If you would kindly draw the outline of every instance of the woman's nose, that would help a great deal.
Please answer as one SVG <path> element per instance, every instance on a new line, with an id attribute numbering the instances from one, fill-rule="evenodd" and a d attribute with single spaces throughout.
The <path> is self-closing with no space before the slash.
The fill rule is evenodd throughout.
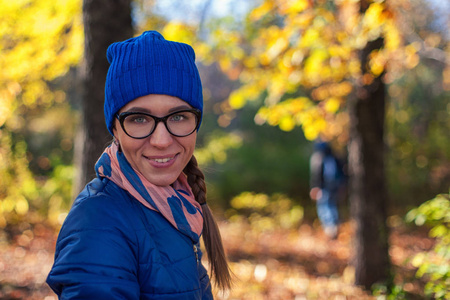
<path id="1" fill-rule="evenodd" d="M 173 141 L 173 137 L 169 132 L 163 122 L 159 122 L 156 127 L 153 133 L 151 134 L 150 139 L 150 144 L 155 147 L 160 148 L 165 148 L 169 146 Z"/>

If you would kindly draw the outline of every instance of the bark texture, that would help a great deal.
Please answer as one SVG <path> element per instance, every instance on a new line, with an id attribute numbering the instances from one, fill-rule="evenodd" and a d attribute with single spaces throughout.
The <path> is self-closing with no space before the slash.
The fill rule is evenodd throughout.
<path id="1" fill-rule="evenodd" d="M 357 87 L 355 93 L 348 102 L 350 119 L 350 141 L 348 146 L 350 181 L 350 200 L 352 216 L 355 222 L 356 228 L 354 247 L 355 253 L 352 263 L 355 269 L 355 283 L 369 289 L 374 283 L 387 281 L 389 275 L 390 265 L 388 251 L 388 228 L 386 223 L 388 198 L 385 176 L 385 150 L 384 135 L 385 113 L 385 86 L 380 75 L 370 84 Z M 369 53 L 383 46 L 383 40 L 379 39 L 369 43 L 360 53 L 360 57 L 363 75 L 367 72 L 366 65 Z"/>
<path id="2" fill-rule="evenodd" d="M 105 79 L 109 65 L 106 58 L 106 50 L 111 43 L 132 37 L 133 33 L 131 14 L 131 0 L 83 0 L 83 16 L 85 35 L 84 60 L 81 70 L 81 115 L 80 126 L 75 145 L 75 162 L 77 169 L 77 174 L 74 185 L 74 193 L 78 194 L 85 184 L 95 177 L 94 165 L 106 146 L 112 139 L 106 128 L 103 111 Z"/>

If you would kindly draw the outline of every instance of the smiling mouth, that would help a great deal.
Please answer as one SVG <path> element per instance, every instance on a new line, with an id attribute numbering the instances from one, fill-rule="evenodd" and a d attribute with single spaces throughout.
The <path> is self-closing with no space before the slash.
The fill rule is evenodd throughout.
<path id="1" fill-rule="evenodd" d="M 170 161 L 174 159 L 174 157 L 169 157 L 171 158 L 164 158 L 154 159 L 150 159 L 158 163 L 165 163 Z"/>
<path id="2" fill-rule="evenodd" d="M 158 164 L 164 164 L 169 163 L 175 159 L 176 157 L 176 155 L 169 157 L 160 157 L 154 158 L 156 157 L 151 157 L 143 156 L 150 161 L 154 162 Z"/>

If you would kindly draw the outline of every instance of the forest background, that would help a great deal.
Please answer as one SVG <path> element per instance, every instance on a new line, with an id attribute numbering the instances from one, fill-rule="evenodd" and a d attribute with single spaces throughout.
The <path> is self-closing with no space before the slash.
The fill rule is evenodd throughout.
<path id="1" fill-rule="evenodd" d="M 247 228 L 250 233 L 245 238 L 256 237 L 255 243 L 270 233 L 295 240 L 311 231 L 320 236 L 314 204 L 309 198 L 309 160 L 316 137 L 328 139 L 344 161 L 347 157 L 350 121 L 348 103 L 358 84 L 369 85 L 379 78 L 385 86 L 386 98 L 383 144 L 388 201 L 385 223 L 391 228 L 407 225 L 405 233 L 413 235 L 420 230 L 409 223 L 432 225 L 432 246 L 425 247 L 426 253 L 405 258 L 401 265 L 409 264 L 415 275 L 411 277 L 396 277 L 364 291 L 365 295 L 374 294 L 393 295 L 414 294 L 420 297 L 444 297 L 449 285 L 449 211 L 448 196 L 450 177 L 450 115 L 449 19 L 445 2 L 403 0 L 399 1 L 368 1 L 364 12 L 355 12 L 355 1 L 230 1 L 225 4 L 219 1 L 140 1 L 132 4 L 132 22 L 136 34 L 149 29 L 160 30 L 166 38 L 190 43 L 194 46 L 204 86 L 205 114 L 196 154 L 207 178 L 209 202 L 223 220 L 222 231 L 234 237 L 233 228 Z M 80 78 L 83 74 L 83 50 L 84 38 L 81 0 L 2 1 L 0 25 L 0 207 L 1 246 L 14 251 L 11 255 L 20 261 L 40 235 L 50 234 L 50 242 L 66 216 L 77 190 L 77 163 L 74 159 L 82 111 Z M 252 278 L 227 297 L 255 299 L 264 294 L 269 298 L 268 274 L 275 259 L 259 261 L 257 256 L 272 255 L 253 250 L 244 255 L 238 248 L 253 248 L 238 237 L 226 239 L 238 277 L 250 273 Z M 30 282 L 9 275 L 6 250 L 0 268 L 2 274 L 0 281 L 4 297 L 19 298 Z M 311 284 L 299 291 L 304 282 L 293 275 L 294 270 L 285 270 L 283 285 L 297 288 L 286 288 L 290 298 L 302 295 L 308 299 L 318 297 Z M 368 71 L 361 75 L 357 52 L 382 36 L 384 47 L 370 53 L 367 64 Z M 351 236 L 354 231 L 349 201 L 342 201 L 341 210 L 348 239 L 343 235 L 338 239 L 352 249 Z M 351 280 L 352 269 L 345 264 L 327 275 Z M 42 278 L 28 290 L 40 290 Z M 103 124 L 103 111 L 97 111 L 99 118 Z M 325 245 L 340 246 L 324 240 Z"/>

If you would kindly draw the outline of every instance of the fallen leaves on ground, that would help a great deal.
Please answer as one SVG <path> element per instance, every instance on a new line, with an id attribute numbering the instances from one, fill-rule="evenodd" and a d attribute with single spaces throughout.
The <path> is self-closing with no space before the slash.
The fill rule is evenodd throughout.
<path id="1" fill-rule="evenodd" d="M 305 223 L 295 230 L 282 230 L 262 231 L 254 230 L 248 224 L 221 222 L 220 226 L 226 250 L 235 279 L 233 291 L 226 293 L 216 293 L 216 299 L 239 299 L 243 300 L 278 299 L 291 299 L 295 300 L 312 299 L 376 299 L 369 292 L 353 285 L 354 271 L 348 263 L 352 255 L 352 240 L 353 226 L 349 221 L 341 225 L 338 237 L 334 239 L 328 239 L 319 226 Z M 44 282 L 52 264 L 54 247 L 57 235 L 51 227 L 41 224 L 31 225 L 27 223 L 22 223 L 15 226 L 7 228 L 0 234 L 0 299 L 57 300 L 56 296 Z M 390 238 L 390 254 L 395 273 L 396 284 L 403 284 L 403 288 L 415 299 L 422 298 L 422 284 L 414 276 L 415 270 L 409 261 L 416 253 L 431 249 L 434 241 L 427 237 L 426 231 L 413 230 L 404 226 L 393 226 Z"/>

